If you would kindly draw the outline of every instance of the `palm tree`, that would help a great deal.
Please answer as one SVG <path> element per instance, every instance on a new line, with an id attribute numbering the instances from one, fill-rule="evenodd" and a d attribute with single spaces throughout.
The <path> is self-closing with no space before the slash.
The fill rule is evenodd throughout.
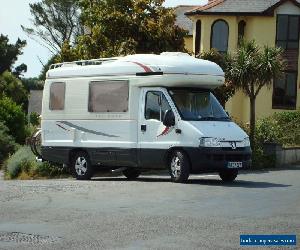
<path id="1" fill-rule="evenodd" d="M 242 41 L 237 51 L 232 58 L 231 68 L 227 71 L 227 76 L 232 83 L 237 89 L 241 89 L 249 98 L 250 102 L 250 140 L 253 146 L 254 145 L 255 123 L 255 105 L 256 99 L 261 89 L 265 86 L 271 86 L 273 79 L 281 77 L 285 68 L 285 62 L 282 57 L 282 48 L 265 46 L 261 49 L 254 40 L 250 41 Z"/>
<path id="2" fill-rule="evenodd" d="M 228 71 L 231 67 L 231 62 L 232 60 L 230 55 L 228 54 L 223 54 L 217 51 L 216 49 L 212 48 L 212 49 L 208 51 L 202 52 L 198 55 L 195 57 L 214 62 L 220 66 L 223 70 L 225 74 L 225 80 L 226 78 L 225 84 L 213 90 L 214 94 L 217 98 L 221 105 L 225 108 L 225 105 L 228 100 L 235 94 L 235 85 L 234 87 L 227 76 L 228 72 Z"/>

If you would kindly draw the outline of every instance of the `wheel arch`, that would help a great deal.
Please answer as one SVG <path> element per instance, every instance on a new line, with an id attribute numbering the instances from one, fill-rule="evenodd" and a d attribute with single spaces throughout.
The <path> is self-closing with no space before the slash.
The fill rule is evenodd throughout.
<path id="1" fill-rule="evenodd" d="M 172 155 L 174 151 L 181 151 L 185 153 L 188 159 L 190 166 L 190 172 L 192 169 L 192 164 L 190 156 L 186 150 L 182 147 L 172 147 L 170 148 L 169 148 L 165 154 L 164 159 L 165 164 L 168 168 L 168 164 Z"/>
<path id="2" fill-rule="evenodd" d="M 70 150 L 69 153 L 68 163 L 71 164 L 72 160 L 76 153 L 81 152 L 85 152 L 90 158 L 90 156 L 87 150 L 83 148 L 74 148 Z"/>

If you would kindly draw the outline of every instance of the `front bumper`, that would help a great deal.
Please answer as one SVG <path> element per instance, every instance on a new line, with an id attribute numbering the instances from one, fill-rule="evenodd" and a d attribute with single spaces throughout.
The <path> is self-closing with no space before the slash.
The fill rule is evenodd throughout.
<path id="1" fill-rule="evenodd" d="M 232 149 L 230 148 L 214 148 L 201 147 L 197 148 L 185 148 L 185 150 L 189 156 L 191 161 L 191 173 L 212 172 L 216 172 L 228 169 L 228 162 L 242 162 L 242 168 L 238 169 L 246 169 L 250 168 L 252 162 L 251 159 L 252 152 L 250 147 Z"/>

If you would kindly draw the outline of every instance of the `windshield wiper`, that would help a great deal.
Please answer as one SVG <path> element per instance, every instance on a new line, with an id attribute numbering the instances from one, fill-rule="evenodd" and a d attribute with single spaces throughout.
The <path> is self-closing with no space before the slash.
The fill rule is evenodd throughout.
<path id="1" fill-rule="evenodd" d="M 198 121 L 229 121 L 232 120 L 228 117 L 218 117 L 220 118 L 214 117 L 202 117 L 198 119 L 200 120 Z"/>
<path id="2" fill-rule="evenodd" d="M 202 117 L 198 119 L 201 121 L 214 121 L 218 118 L 212 117 Z"/>
<path id="3" fill-rule="evenodd" d="M 220 120 L 231 121 L 231 118 L 229 117 L 221 117 L 216 119 Z"/>

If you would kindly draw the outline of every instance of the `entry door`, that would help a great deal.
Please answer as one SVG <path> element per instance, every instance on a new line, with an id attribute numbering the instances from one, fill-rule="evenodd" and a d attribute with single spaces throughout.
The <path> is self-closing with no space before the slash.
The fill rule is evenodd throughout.
<path id="1" fill-rule="evenodd" d="M 146 88 L 142 90 L 141 97 L 139 112 L 139 132 L 138 138 L 139 142 L 139 163 L 141 167 L 148 168 L 165 168 L 165 154 L 170 146 L 174 144 L 175 134 L 175 130 L 173 126 L 169 128 L 163 125 L 163 119 L 166 111 L 171 109 L 168 99 L 166 96 L 167 94 L 164 89 L 158 88 Z"/>

